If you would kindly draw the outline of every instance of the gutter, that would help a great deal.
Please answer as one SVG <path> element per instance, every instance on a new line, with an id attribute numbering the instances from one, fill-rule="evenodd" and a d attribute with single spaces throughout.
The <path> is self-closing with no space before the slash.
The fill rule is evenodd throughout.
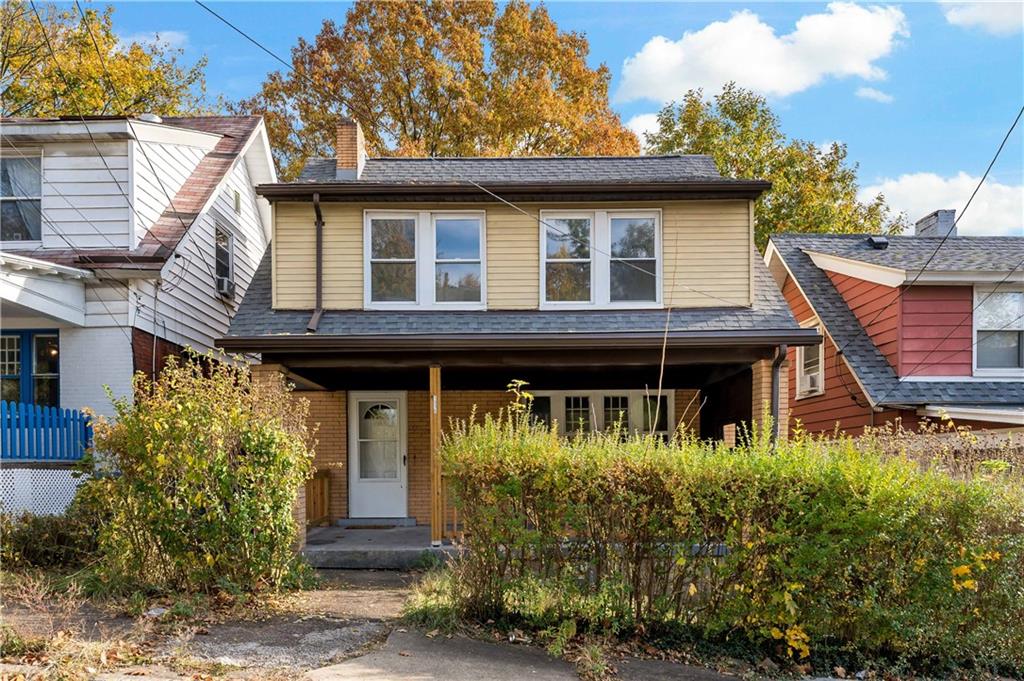
<path id="1" fill-rule="evenodd" d="M 313 204 L 315 215 L 315 309 L 307 325 L 307 332 L 316 333 L 323 312 L 323 230 L 324 224 L 320 204 L 320 193 L 313 193 Z"/>
<path id="2" fill-rule="evenodd" d="M 781 431 L 780 414 L 780 380 L 781 366 L 787 355 L 788 349 L 787 344 L 780 344 L 777 349 L 775 357 L 772 364 L 772 375 L 771 414 L 773 421 L 771 440 L 773 445 L 777 445 Z"/>

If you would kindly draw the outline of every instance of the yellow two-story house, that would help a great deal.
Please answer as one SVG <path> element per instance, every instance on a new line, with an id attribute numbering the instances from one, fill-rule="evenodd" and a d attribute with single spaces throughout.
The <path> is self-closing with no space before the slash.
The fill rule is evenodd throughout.
<path id="1" fill-rule="evenodd" d="M 311 417 L 318 425 L 317 468 L 329 472 L 329 497 L 324 514 L 332 523 L 429 523 L 435 543 L 453 523 L 445 504 L 436 448 L 451 419 L 498 410 L 510 401 L 505 387 L 513 380 L 527 380 L 535 416 L 566 432 L 622 426 L 667 435 L 685 428 L 704 438 L 729 438 L 768 411 L 786 424 L 786 373 L 780 370 L 788 346 L 816 344 L 818 333 L 798 326 L 753 245 L 753 201 L 770 186 L 765 181 L 724 179 L 706 156 L 527 158 L 366 158 L 359 124 L 345 120 L 338 126 L 337 159 L 311 159 L 298 181 L 260 185 L 256 191 L 273 205 L 273 241 L 221 346 L 232 352 L 261 353 L 264 371 L 284 371 L 311 402 Z"/>

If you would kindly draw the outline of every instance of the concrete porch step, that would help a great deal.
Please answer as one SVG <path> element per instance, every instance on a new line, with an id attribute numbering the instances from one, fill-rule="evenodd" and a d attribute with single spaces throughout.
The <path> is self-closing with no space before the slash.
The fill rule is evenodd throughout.
<path id="1" fill-rule="evenodd" d="M 335 521 L 335 526 L 353 529 L 381 529 L 399 527 L 412 527 L 416 526 L 416 522 L 415 518 L 405 517 L 399 518 L 341 518 Z"/>
<path id="2" fill-rule="evenodd" d="M 310 565 L 316 568 L 355 569 L 385 569 L 404 570 L 426 567 L 439 561 L 443 562 L 455 553 L 456 548 L 450 545 L 435 547 L 430 546 L 430 528 L 423 526 L 406 526 L 381 529 L 359 529 L 335 527 L 313 528 L 307 532 L 306 545 L 302 552 Z"/>

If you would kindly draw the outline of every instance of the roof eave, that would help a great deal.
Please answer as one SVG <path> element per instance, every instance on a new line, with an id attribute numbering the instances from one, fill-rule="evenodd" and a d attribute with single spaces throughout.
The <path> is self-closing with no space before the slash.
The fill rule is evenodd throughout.
<path id="1" fill-rule="evenodd" d="M 504 197 L 521 197 L 525 196 L 550 197 L 557 195 L 604 197 L 708 198 L 738 198 L 755 199 L 772 186 L 770 182 L 757 180 L 745 181 L 636 182 L 480 183 L 485 188 Z M 374 183 L 301 182 L 287 183 L 259 184 L 255 191 L 270 200 L 312 200 L 313 193 L 318 193 L 323 201 L 352 201 L 388 197 L 413 197 L 419 199 L 462 197 L 466 200 L 493 200 L 489 194 L 475 185 L 456 183 L 411 184 L 407 183 Z"/>
<path id="2" fill-rule="evenodd" d="M 359 352 L 404 351 L 409 349 L 442 350 L 558 349 L 659 348 L 664 344 L 671 348 L 718 348 L 724 343 L 739 347 L 750 347 L 788 345 L 813 345 L 820 342 L 821 336 L 813 329 L 786 328 L 777 330 L 670 332 L 667 337 L 663 332 L 625 332 L 586 334 L 570 333 L 466 334 L 343 335 L 305 334 L 301 335 L 229 336 L 218 339 L 215 345 L 229 351 L 272 352 L 302 350 Z"/>

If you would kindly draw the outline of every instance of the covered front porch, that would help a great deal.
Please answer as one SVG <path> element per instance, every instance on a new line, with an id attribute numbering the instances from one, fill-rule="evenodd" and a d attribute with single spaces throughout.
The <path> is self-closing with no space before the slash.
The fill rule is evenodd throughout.
<path id="1" fill-rule="evenodd" d="M 316 475 L 304 491 L 305 521 L 313 528 L 307 539 L 307 555 L 331 563 L 330 550 L 345 552 L 348 563 L 361 560 L 359 552 L 402 551 L 456 542 L 460 528 L 457 508 L 446 497 L 439 452 L 443 435 L 455 422 L 497 413 L 515 399 L 507 385 L 520 380 L 533 396 L 533 414 L 564 432 L 609 428 L 618 423 L 624 429 L 656 433 L 668 438 L 681 429 L 700 437 L 730 441 L 766 413 L 777 414 L 778 437 L 784 437 L 787 411 L 783 345 L 752 336 L 747 342 L 659 338 L 610 334 L 608 338 L 532 344 L 530 338 L 494 340 L 491 348 L 459 338 L 435 339 L 432 347 L 396 349 L 383 342 L 360 348 L 324 348 L 264 353 L 257 373 L 282 372 L 310 404 L 310 425 L 316 428 Z M 373 539 L 371 533 L 395 526 L 396 530 Z M 402 534 L 402 548 L 384 539 Z"/>

